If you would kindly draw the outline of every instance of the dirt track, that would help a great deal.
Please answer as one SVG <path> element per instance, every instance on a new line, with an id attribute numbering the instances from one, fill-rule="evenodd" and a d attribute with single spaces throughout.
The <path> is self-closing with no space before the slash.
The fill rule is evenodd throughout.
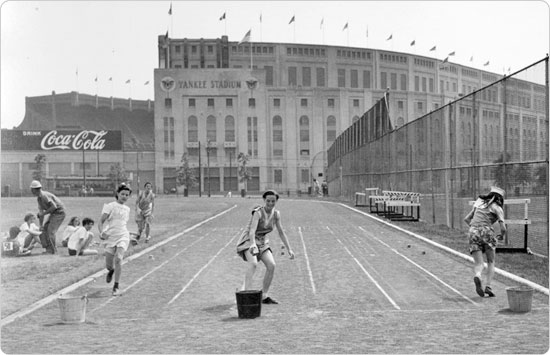
<path id="1" fill-rule="evenodd" d="M 480 298 L 474 291 L 470 264 L 337 205 L 307 201 L 282 201 L 276 206 L 283 212 L 283 223 L 297 257 L 295 261 L 280 255 L 281 244 L 276 232 L 270 237 L 278 266 L 270 294 L 282 304 L 262 306 L 262 317 L 251 320 L 238 318 L 235 302 L 235 290 L 242 282 L 245 264 L 234 252 L 236 236 L 247 221 L 252 201 L 240 201 L 235 209 L 125 265 L 121 282 L 125 295 L 114 298 L 110 296 L 110 286 L 101 278 L 74 293 L 90 295 L 86 324 L 61 325 L 58 304 L 54 302 L 2 328 L 2 350 L 6 353 L 315 353 L 543 353 L 547 351 L 549 330 L 548 297 L 535 293 L 532 312 L 521 314 L 509 311 L 505 288 L 514 284 L 501 278 L 492 285 L 497 298 Z M 39 334 L 39 341 L 32 343 L 21 341 L 23 334 Z M 263 266 L 257 274 L 255 282 L 260 288 Z"/>

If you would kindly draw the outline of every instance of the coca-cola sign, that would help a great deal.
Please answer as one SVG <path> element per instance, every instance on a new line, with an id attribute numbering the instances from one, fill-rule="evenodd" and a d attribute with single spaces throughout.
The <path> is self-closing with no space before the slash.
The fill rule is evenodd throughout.
<path id="1" fill-rule="evenodd" d="M 79 131 L 67 130 L 36 131 L 26 130 L 2 130 L 2 150 L 37 150 L 54 151 L 58 150 L 65 151 L 83 150 L 102 151 L 107 150 L 111 151 L 122 150 L 122 136 L 121 131 L 93 130 L 85 130 Z"/>

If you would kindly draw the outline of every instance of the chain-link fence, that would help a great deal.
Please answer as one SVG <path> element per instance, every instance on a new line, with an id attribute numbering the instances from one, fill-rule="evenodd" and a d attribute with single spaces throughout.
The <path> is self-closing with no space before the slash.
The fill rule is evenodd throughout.
<path id="1" fill-rule="evenodd" d="M 366 133 L 361 127 L 369 127 L 369 122 L 352 126 L 342 134 L 329 151 L 328 181 L 331 194 L 352 200 L 354 193 L 374 186 L 383 190 L 414 192 L 421 193 L 421 218 L 425 221 L 464 230 L 468 227 L 462 220 L 471 208 L 469 202 L 488 192 L 491 186 L 498 186 L 506 190 L 506 200 L 517 203 L 505 205 L 505 219 L 519 222 L 509 225 L 509 244 L 513 246 L 523 246 L 526 224 L 518 224 L 525 219 L 525 201 L 515 201 L 528 199 L 528 246 L 533 252 L 548 255 L 548 121 L 548 56 L 520 71 L 461 97 L 413 121 L 372 140 L 362 138 Z"/>

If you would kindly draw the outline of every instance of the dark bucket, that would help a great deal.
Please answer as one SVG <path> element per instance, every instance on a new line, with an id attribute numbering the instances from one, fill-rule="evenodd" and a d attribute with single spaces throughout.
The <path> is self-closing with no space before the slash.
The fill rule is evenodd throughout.
<path id="1" fill-rule="evenodd" d="M 261 310 L 262 290 L 246 290 L 236 292 L 236 296 L 238 312 L 238 318 L 255 318 L 261 316 Z"/>

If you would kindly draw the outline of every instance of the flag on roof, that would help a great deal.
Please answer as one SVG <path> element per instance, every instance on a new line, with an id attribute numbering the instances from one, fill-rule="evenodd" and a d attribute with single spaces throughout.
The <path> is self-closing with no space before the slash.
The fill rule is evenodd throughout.
<path id="1" fill-rule="evenodd" d="M 393 34 L 392 34 L 385 40 L 387 41 L 392 39 L 393 38 Z"/>
<path id="2" fill-rule="evenodd" d="M 435 51 L 436 50 L 436 46 L 434 46 L 429 50 L 431 51 Z"/>
<path id="3" fill-rule="evenodd" d="M 226 19 L 226 14 L 224 11 L 223 15 L 218 19 L 221 21 L 225 19 Z"/>
<path id="4" fill-rule="evenodd" d="M 171 2 L 170 7 L 168 13 L 170 15 L 172 15 L 172 4 Z"/>
<path id="5" fill-rule="evenodd" d="M 444 63 L 448 62 L 449 57 L 446 57 L 443 61 L 442 63 Z"/>
<path id="6" fill-rule="evenodd" d="M 149 83 L 149 81 L 147 81 L 143 84 L 146 85 L 150 84 Z"/>
<path id="7" fill-rule="evenodd" d="M 293 15 L 289 22 L 289 24 L 293 23 L 295 20 L 295 15 Z"/>
<path id="8" fill-rule="evenodd" d="M 488 60 L 484 65 L 484 66 L 488 66 L 490 62 Z"/>
<path id="9" fill-rule="evenodd" d="M 128 84 L 132 81 L 129 79 L 124 83 Z"/>
<path id="10" fill-rule="evenodd" d="M 238 43 L 239 45 L 246 42 L 250 42 L 251 34 L 251 28 L 245 35 L 242 40 Z"/>
<path id="11" fill-rule="evenodd" d="M 413 40 L 410 44 L 410 46 L 414 46 L 415 44 L 415 40 Z"/>
<path id="12" fill-rule="evenodd" d="M 454 56 L 455 55 L 455 51 L 452 52 L 447 55 L 451 56 Z"/>
<path id="13" fill-rule="evenodd" d="M 348 28 L 348 24 L 347 22 L 343 28 L 343 30 L 344 30 Z"/>
<path id="14" fill-rule="evenodd" d="M 323 28 L 324 20 L 324 19 L 323 17 L 320 23 L 320 28 Z"/>

